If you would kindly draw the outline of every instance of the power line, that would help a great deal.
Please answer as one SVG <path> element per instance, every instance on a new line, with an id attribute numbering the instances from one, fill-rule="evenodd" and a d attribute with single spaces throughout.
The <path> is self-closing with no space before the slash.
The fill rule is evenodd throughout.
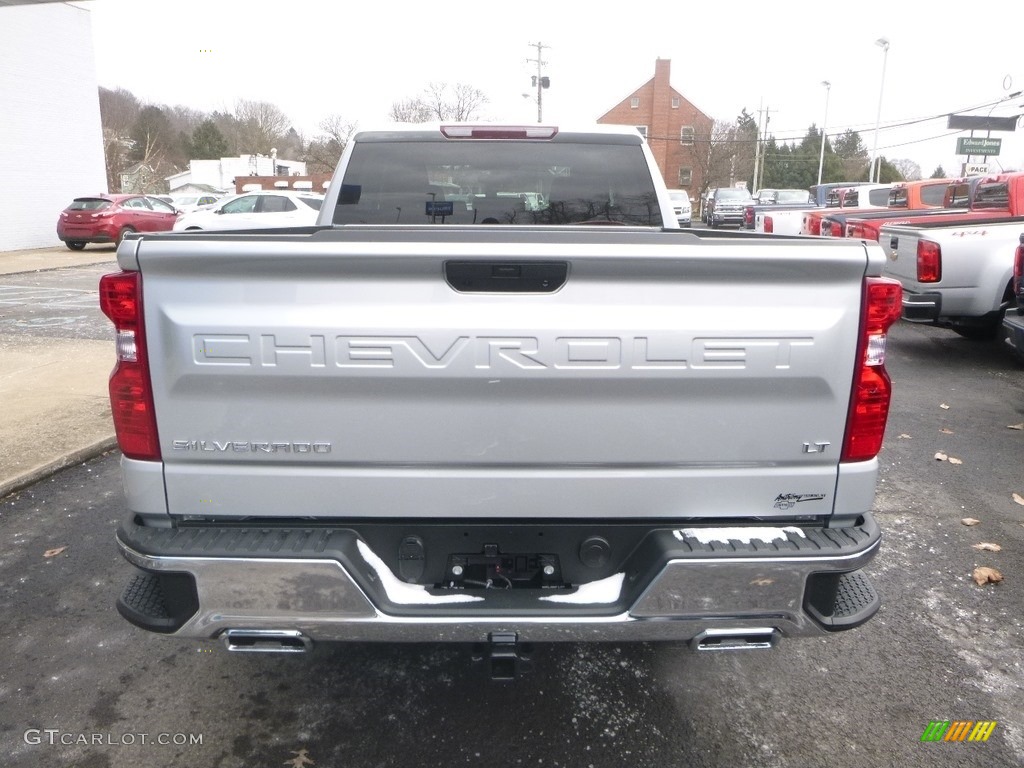
<path id="1" fill-rule="evenodd" d="M 1012 99 L 1008 96 L 996 100 L 977 105 L 944 111 L 940 113 L 923 117 L 906 118 L 896 122 L 883 123 L 879 129 L 882 131 L 906 127 L 941 119 L 946 119 L 949 115 L 997 106 Z M 827 132 L 831 134 L 840 133 L 850 130 L 859 132 L 873 128 L 870 124 L 835 125 Z M 779 130 L 776 139 L 785 141 L 804 138 L 806 133 L 798 133 L 807 129 L 789 129 Z M 791 138 L 786 136 L 791 134 Z"/>

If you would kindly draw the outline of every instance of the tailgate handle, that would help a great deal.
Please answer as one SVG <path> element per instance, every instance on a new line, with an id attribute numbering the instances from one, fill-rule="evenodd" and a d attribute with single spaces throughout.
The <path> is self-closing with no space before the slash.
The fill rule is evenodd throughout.
<path id="1" fill-rule="evenodd" d="M 551 293 L 562 287 L 567 280 L 568 266 L 567 262 L 546 262 L 450 261 L 445 263 L 445 278 L 450 287 L 459 292 L 480 293 Z"/>

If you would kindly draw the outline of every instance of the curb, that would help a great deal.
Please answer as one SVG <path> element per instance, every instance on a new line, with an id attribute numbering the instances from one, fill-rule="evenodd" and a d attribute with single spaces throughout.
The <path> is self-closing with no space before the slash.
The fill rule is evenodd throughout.
<path id="1" fill-rule="evenodd" d="M 50 476 L 67 467 L 79 464 L 117 447 L 117 441 L 115 435 L 108 435 L 83 448 L 68 453 L 51 461 L 33 468 L 8 480 L 0 481 L 0 499 L 36 483 Z"/>

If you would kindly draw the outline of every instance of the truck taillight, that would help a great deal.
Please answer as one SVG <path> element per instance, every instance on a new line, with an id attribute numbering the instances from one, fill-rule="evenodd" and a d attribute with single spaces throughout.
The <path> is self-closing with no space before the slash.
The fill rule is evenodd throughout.
<path id="1" fill-rule="evenodd" d="M 859 223 L 855 224 L 847 225 L 847 237 L 858 239 L 864 237 L 864 225 Z"/>
<path id="2" fill-rule="evenodd" d="M 839 238 L 843 237 L 843 227 L 841 223 L 833 221 L 830 226 L 830 233 L 832 237 Z"/>
<path id="3" fill-rule="evenodd" d="M 889 278 L 869 277 L 865 282 L 857 360 L 842 456 L 843 462 L 859 462 L 874 458 L 881 449 L 891 397 L 891 381 L 884 366 L 887 330 L 900 318 L 902 309 L 902 289 L 900 283 Z"/>
<path id="4" fill-rule="evenodd" d="M 146 347 L 141 302 L 141 275 L 135 271 L 104 275 L 100 280 L 99 293 L 101 311 L 114 323 L 116 334 L 116 363 L 109 382 L 110 401 L 114 426 L 122 453 L 128 458 L 143 460 L 160 460 L 161 456 L 156 425 Z"/>
<path id="5" fill-rule="evenodd" d="M 744 227 L 751 228 L 754 223 L 754 212 L 753 208 L 748 206 L 744 210 Z"/>
<path id="6" fill-rule="evenodd" d="M 766 233 L 773 233 L 774 230 L 773 225 L 773 220 L 771 216 L 765 216 L 763 220 L 763 231 Z"/>
<path id="7" fill-rule="evenodd" d="M 941 248 L 938 243 L 926 240 L 919 240 L 917 246 L 917 281 L 923 283 L 933 283 L 941 281 L 942 272 L 941 267 Z"/>
<path id="8" fill-rule="evenodd" d="M 821 235 L 821 219 L 813 216 L 805 217 L 805 223 L 804 228 L 807 234 L 814 235 Z"/>

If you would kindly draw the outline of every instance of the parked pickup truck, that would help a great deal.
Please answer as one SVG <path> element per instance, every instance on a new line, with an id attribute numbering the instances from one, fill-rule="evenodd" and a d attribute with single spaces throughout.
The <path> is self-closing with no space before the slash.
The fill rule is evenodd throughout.
<path id="1" fill-rule="evenodd" d="M 931 209 L 926 215 L 929 222 L 936 224 L 951 224 L 983 218 L 998 218 L 1024 215 L 1024 172 L 1013 172 L 991 177 L 980 176 L 959 180 L 949 185 L 944 196 L 943 209 Z M 902 223 L 913 224 L 916 217 L 913 212 L 902 211 L 898 216 L 886 216 L 890 212 L 886 211 L 878 214 L 860 214 L 847 220 L 846 225 L 848 236 L 878 240 L 881 227 L 888 223 Z"/>
<path id="2" fill-rule="evenodd" d="M 753 199 L 749 191 L 744 187 L 724 187 L 715 189 L 709 194 L 707 208 L 707 223 L 709 227 L 714 228 L 727 225 L 735 225 L 739 228 L 743 228 L 744 209 Z"/>
<path id="3" fill-rule="evenodd" d="M 814 205 L 789 207 L 779 210 L 767 210 L 763 212 L 755 212 L 755 231 L 779 235 L 807 234 L 808 214 L 815 213 L 832 212 L 837 209 L 855 207 L 867 194 L 866 188 L 875 189 L 884 185 L 870 185 L 862 183 L 853 183 L 846 185 L 830 183 L 812 186 L 809 191 L 814 200 L 822 200 L 822 204 Z M 887 191 L 882 193 L 874 192 L 871 202 L 875 204 L 887 199 Z"/>
<path id="4" fill-rule="evenodd" d="M 129 236 L 116 253 L 121 272 L 101 278 L 101 305 L 117 331 L 117 363 L 109 384 L 129 512 L 116 533 L 120 550 L 136 571 L 117 606 L 137 626 L 179 638 L 219 639 L 232 651 L 302 651 L 319 641 L 439 641 L 485 643 L 497 677 L 514 675 L 521 642 L 683 640 L 700 650 L 765 648 L 784 636 L 819 636 L 857 626 L 872 617 L 880 602 L 863 570 L 878 550 L 881 534 L 871 511 L 891 389 L 883 362 L 886 330 L 899 317 L 900 287 L 882 276 L 885 254 L 877 244 L 680 230 L 651 151 L 635 130 L 608 126 L 567 129 L 456 124 L 390 127 L 356 133 L 341 158 L 316 227 L 281 230 Z"/>
<path id="5" fill-rule="evenodd" d="M 821 223 L 824 216 L 835 213 L 836 206 L 849 214 L 887 208 L 892 185 L 876 185 L 870 184 L 857 186 L 847 189 L 837 189 L 830 192 L 828 201 L 825 208 L 806 211 L 802 217 L 800 233 L 815 236 L 823 234 L 821 228 Z M 834 201 L 838 201 L 838 207 Z"/>
<path id="6" fill-rule="evenodd" d="M 794 189 L 762 189 L 754 197 L 754 202 L 749 204 L 744 209 L 742 229 L 754 229 L 757 213 L 763 211 L 777 211 L 792 208 L 804 209 L 815 204 L 811 193 L 806 190 Z"/>
<path id="7" fill-rule="evenodd" d="M 1020 360 L 1024 363 L 1024 234 L 1020 234 L 1018 245 L 1015 250 L 1012 293 L 1015 295 L 1016 309 L 1006 311 L 1003 322 L 1007 342 Z"/>
<path id="8" fill-rule="evenodd" d="M 948 193 L 950 186 L 957 182 L 951 179 L 929 179 L 896 183 L 889 189 L 887 208 L 862 210 L 854 209 L 842 209 L 834 210 L 822 216 L 820 226 L 820 235 L 830 237 L 845 237 L 852 230 L 851 223 L 900 221 L 910 221 L 917 218 L 952 212 L 957 209 L 942 207 L 946 198 L 953 199 Z M 964 203 L 959 210 L 966 210 L 968 204 Z M 877 239 L 877 230 L 873 239 Z"/>
<path id="9" fill-rule="evenodd" d="M 878 241 L 889 253 L 884 273 L 900 281 L 903 287 L 903 318 L 909 321 L 949 327 L 966 338 L 986 339 L 994 337 L 1001 327 L 1005 312 L 1014 302 L 1012 278 L 1015 246 L 1024 222 L 1024 217 L 976 217 L 958 222 L 936 221 L 944 217 L 936 216 L 907 225 L 888 224 L 882 227 Z"/>

